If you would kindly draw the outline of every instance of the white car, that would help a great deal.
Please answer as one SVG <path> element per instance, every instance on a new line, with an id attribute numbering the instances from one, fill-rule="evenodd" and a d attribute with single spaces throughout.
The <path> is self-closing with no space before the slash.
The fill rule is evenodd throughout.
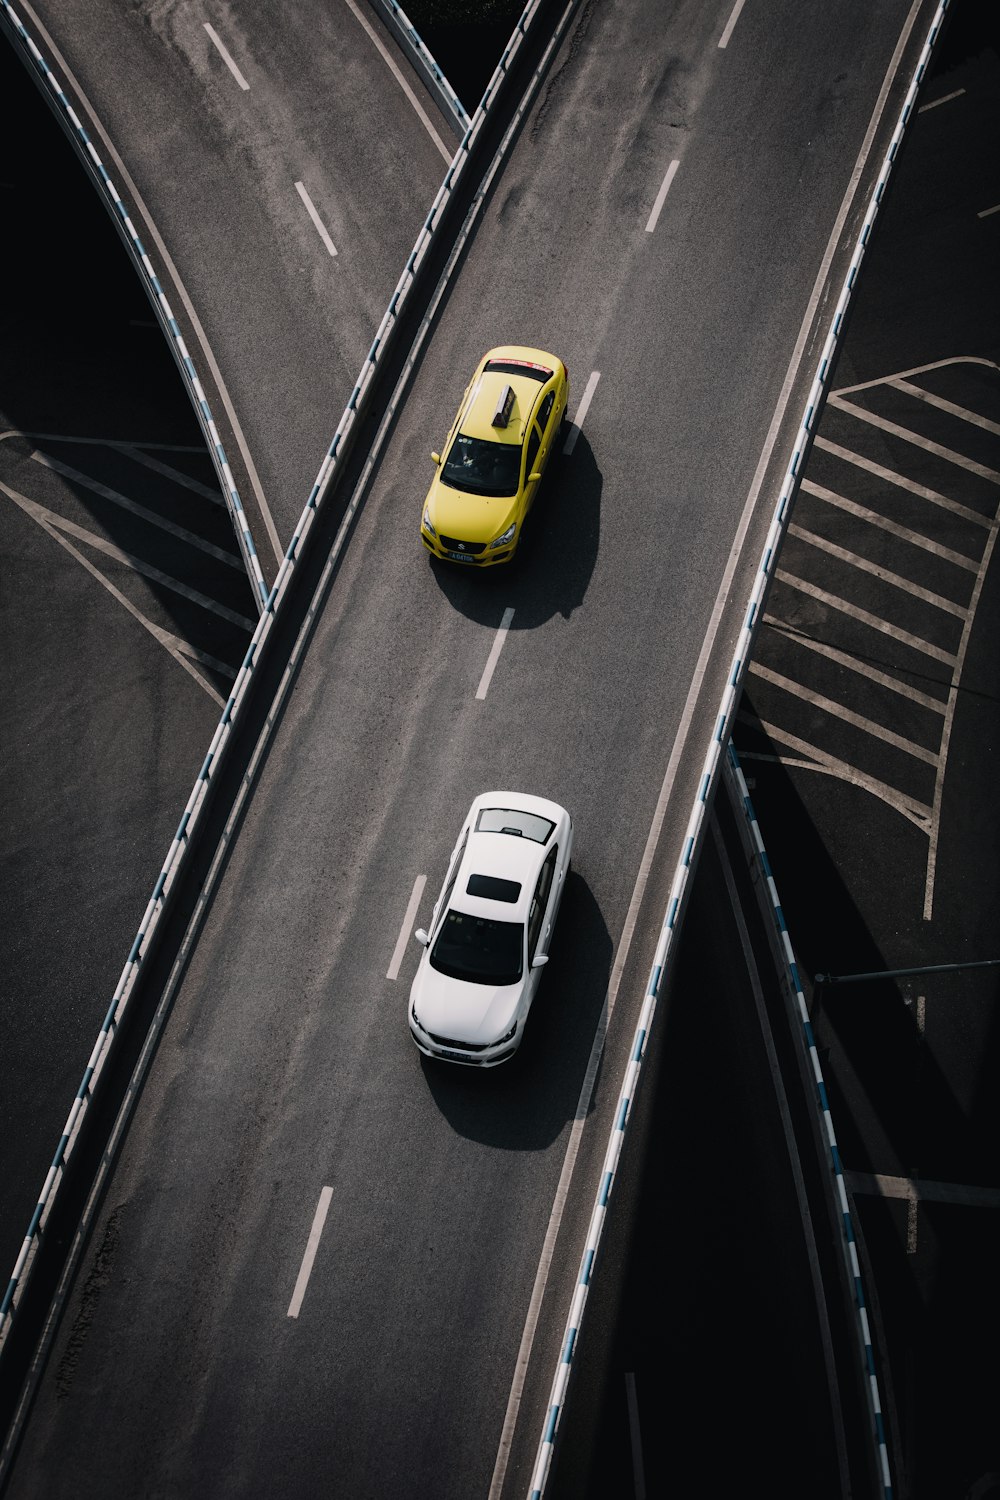
<path id="1" fill-rule="evenodd" d="M 498 791 L 477 796 L 463 824 L 428 931 L 420 929 L 414 934 L 424 949 L 409 995 L 409 1025 L 414 1042 L 426 1056 L 487 1068 L 508 1059 L 516 1050 L 544 966 L 570 863 L 573 833 L 570 815 L 557 803 L 532 795 Z"/>

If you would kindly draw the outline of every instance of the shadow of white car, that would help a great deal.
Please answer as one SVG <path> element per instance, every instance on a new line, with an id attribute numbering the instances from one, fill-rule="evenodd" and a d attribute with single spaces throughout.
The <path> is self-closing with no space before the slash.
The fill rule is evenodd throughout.
<path id="1" fill-rule="evenodd" d="M 548 952 L 570 865 L 574 829 L 568 812 L 556 802 L 528 794 L 500 791 L 481 794 L 474 801 L 462 825 L 428 929 L 414 934 L 424 949 L 409 995 L 409 1026 L 415 1044 L 427 1056 L 470 1066 L 491 1067 L 511 1057 L 518 1047 Z"/>

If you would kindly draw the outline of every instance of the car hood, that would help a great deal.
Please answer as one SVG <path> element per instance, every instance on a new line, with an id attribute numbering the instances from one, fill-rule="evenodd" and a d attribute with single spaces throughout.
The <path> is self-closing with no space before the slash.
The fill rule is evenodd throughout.
<path id="1" fill-rule="evenodd" d="M 514 518 L 516 496 L 489 497 L 459 490 L 445 484 L 438 479 L 433 484 L 427 500 L 432 522 L 438 534 L 470 542 L 487 542 L 503 532 Z"/>
<path id="2" fill-rule="evenodd" d="M 426 958 L 421 963 L 411 988 L 410 1002 L 423 1029 L 439 1037 L 475 1045 L 488 1045 L 510 1029 L 523 985 L 523 978 L 514 985 L 500 986 L 472 983 L 454 979 L 435 970 Z"/>

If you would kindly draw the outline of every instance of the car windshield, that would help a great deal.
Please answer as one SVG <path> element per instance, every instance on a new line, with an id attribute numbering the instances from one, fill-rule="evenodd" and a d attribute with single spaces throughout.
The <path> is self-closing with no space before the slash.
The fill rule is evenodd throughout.
<path id="1" fill-rule="evenodd" d="M 488 496 L 507 496 L 515 494 L 519 488 L 521 448 L 518 444 L 493 442 L 459 433 L 452 444 L 441 474 L 442 481 L 451 487 Z"/>
<path id="2" fill-rule="evenodd" d="M 471 915 L 452 909 L 448 911 L 430 955 L 430 964 L 438 971 L 452 978 L 480 984 L 513 985 L 522 975 L 524 927 L 522 923 L 509 922 Z"/>
<path id="3" fill-rule="evenodd" d="M 485 808 L 480 811 L 476 825 L 476 831 L 510 834 L 517 836 L 524 836 L 544 845 L 547 841 L 555 825 L 551 820 L 521 809 Z"/>

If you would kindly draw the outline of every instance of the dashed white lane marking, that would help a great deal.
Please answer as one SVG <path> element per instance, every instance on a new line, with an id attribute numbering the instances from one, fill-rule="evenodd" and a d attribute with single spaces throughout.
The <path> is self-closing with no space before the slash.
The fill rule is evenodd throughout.
<path id="1" fill-rule="evenodd" d="M 504 612 L 501 623 L 496 634 L 489 656 L 476 693 L 477 700 L 485 699 L 505 640 L 514 616 L 514 607 L 507 607 Z"/>
<path id="2" fill-rule="evenodd" d="M 1000 204 L 998 204 L 978 212 L 977 217 L 982 219 L 997 213 L 1000 212 Z"/>
<path id="3" fill-rule="evenodd" d="M 249 91 L 249 85 L 216 31 L 207 21 L 203 27 L 242 91 Z"/>
<path id="4" fill-rule="evenodd" d="M 675 159 L 670 164 L 665 174 L 648 220 L 645 227 L 645 232 L 650 234 L 654 231 L 666 197 L 680 163 Z"/>
<path id="5" fill-rule="evenodd" d="M 410 936 L 410 932 L 426 885 L 427 874 L 420 874 L 416 878 L 386 976 L 390 980 L 397 980 L 403 956 Z"/>
<path id="6" fill-rule="evenodd" d="M 72 483 L 88 489 L 147 522 L 242 573 L 244 569 L 242 560 L 234 554 L 216 546 L 155 512 L 97 481 L 75 468 L 36 450 L 31 456 L 33 461 L 61 475 Z"/>
<path id="7" fill-rule="evenodd" d="M 186 658 L 191 657 L 231 678 L 235 678 L 235 672 L 225 664 L 202 653 L 155 624 L 144 615 L 70 542 L 58 532 L 49 519 L 51 513 L 0 482 L 0 489 L 39 525 L 93 577 L 174 659 L 208 694 L 221 710 L 224 706 L 224 700 L 214 687 Z"/>
<path id="8" fill-rule="evenodd" d="M 299 1314 L 313 1266 L 332 1198 L 332 1187 L 324 1186 L 321 1191 L 302 1261 L 287 1314 L 288 1318 L 297 1318 Z"/>
<path id="9" fill-rule="evenodd" d="M 570 455 L 574 448 L 600 378 L 600 371 L 595 371 L 590 374 L 574 420 L 570 427 L 563 449 L 563 455 Z"/>
<path id="10" fill-rule="evenodd" d="M 923 113 L 947 102 L 950 102 L 961 96 L 966 92 L 964 88 L 960 88 L 956 90 L 920 106 L 918 113 Z"/>
<path id="11" fill-rule="evenodd" d="M 337 257 L 337 252 L 332 240 L 317 211 L 303 183 L 299 181 L 295 183 L 295 187 L 319 235 L 331 257 Z"/>
<path id="12" fill-rule="evenodd" d="M 377 33 L 367 20 L 353 0 L 344 0 L 373 43 L 400 86 L 446 163 L 450 164 L 454 153 L 448 150 L 429 117 L 390 54 L 386 49 Z"/>
<path id="13" fill-rule="evenodd" d="M 718 44 L 718 48 L 722 49 L 726 48 L 739 17 L 743 7 L 745 0 L 736 0 L 736 2 Z"/>

